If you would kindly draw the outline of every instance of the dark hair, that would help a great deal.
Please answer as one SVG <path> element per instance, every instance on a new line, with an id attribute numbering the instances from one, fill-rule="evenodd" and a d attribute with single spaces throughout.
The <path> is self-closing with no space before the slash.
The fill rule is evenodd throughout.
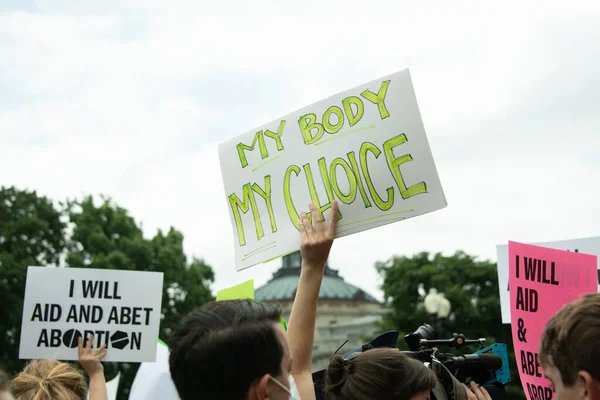
<path id="1" fill-rule="evenodd" d="M 0 368 L 0 391 L 8 391 L 9 389 L 10 380 L 8 374 L 2 370 Z"/>
<path id="2" fill-rule="evenodd" d="M 435 373 L 421 362 L 406 356 L 397 349 L 389 348 L 376 348 L 364 352 L 353 358 L 346 361 L 339 355 L 333 357 L 327 369 L 325 377 L 325 390 L 332 400 L 356 400 L 370 398 L 384 400 L 408 400 L 419 393 L 433 389 L 437 383 Z"/>
<path id="3" fill-rule="evenodd" d="M 574 385 L 579 371 L 586 371 L 600 382 L 600 365 L 598 361 L 600 357 L 600 293 L 586 294 L 579 299 L 566 305 L 549 320 L 542 335 L 539 352 L 541 364 L 554 366 L 559 370 L 564 385 L 568 387 Z"/>
<path id="4" fill-rule="evenodd" d="M 280 308 L 250 300 L 231 300 L 233 301 L 212 302 L 198 308 L 183 318 L 181 325 L 174 333 L 170 341 L 170 371 L 181 400 L 199 399 L 245 399 L 252 383 L 266 374 L 280 375 L 283 355 L 283 348 L 275 328 L 281 317 Z"/>

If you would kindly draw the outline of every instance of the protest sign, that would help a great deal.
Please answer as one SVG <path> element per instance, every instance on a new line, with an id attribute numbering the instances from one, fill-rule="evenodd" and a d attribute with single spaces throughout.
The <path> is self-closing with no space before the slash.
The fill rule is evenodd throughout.
<path id="1" fill-rule="evenodd" d="M 132 384 L 128 400 L 180 400 L 175 386 L 171 377 L 169 365 L 169 350 L 166 344 L 160 340 L 158 340 L 156 352 L 156 360 L 153 362 L 145 362 L 140 365 L 135 378 Z"/>
<path id="2" fill-rule="evenodd" d="M 250 280 L 235 286 L 228 288 L 220 290 L 222 291 L 217 292 L 216 301 L 232 300 L 245 299 L 254 299 L 254 280 Z"/>
<path id="3" fill-rule="evenodd" d="M 107 354 L 103 361 L 116 362 L 133 362 L 154 361 L 160 321 L 163 277 L 163 273 L 151 272 L 70 268 L 28 267 L 24 303 L 19 358 L 24 359 L 41 358 L 67 360 L 78 360 L 77 344 L 81 336 L 86 341 L 90 336 L 94 336 L 93 349 L 103 344 L 107 345 Z"/>
<path id="4" fill-rule="evenodd" d="M 217 293 L 216 301 L 235 300 L 248 299 L 255 299 L 254 280 L 250 280 L 243 283 L 236 285 L 232 287 L 223 289 Z M 287 323 L 283 317 L 281 317 L 280 322 L 286 332 L 287 330 Z"/>
<path id="5" fill-rule="evenodd" d="M 240 270 L 287 254 L 300 249 L 300 237 L 298 229 L 300 211 L 307 211 L 309 201 L 316 205 L 323 218 L 327 217 L 333 201 L 337 199 L 340 205 L 337 238 L 445 208 L 446 201 L 423 126 L 409 71 L 404 70 L 333 96 L 246 133 L 219 146 L 219 154 L 226 197 L 234 232 L 236 269 Z"/>
<path id="6" fill-rule="evenodd" d="M 508 245 L 497 245 L 497 268 L 502 319 L 503 324 L 511 324 L 509 289 L 509 268 Z M 534 245 L 561 250 L 570 251 L 586 254 L 595 255 L 599 257 L 598 270 L 598 278 L 600 281 L 600 237 L 590 237 L 588 238 L 547 242 L 531 243 Z M 600 285 L 597 290 L 600 292 Z"/>
<path id="7" fill-rule="evenodd" d="M 565 304 L 579 298 L 581 294 L 598 291 L 597 256 L 540 247 L 512 242 L 508 242 L 509 268 L 511 323 L 516 362 L 524 390 L 529 400 L 552 399 L 554 395 L 550 382 L 544 377 L 538 361 L 538 349 L 543 331 L 548 320 Z"/>

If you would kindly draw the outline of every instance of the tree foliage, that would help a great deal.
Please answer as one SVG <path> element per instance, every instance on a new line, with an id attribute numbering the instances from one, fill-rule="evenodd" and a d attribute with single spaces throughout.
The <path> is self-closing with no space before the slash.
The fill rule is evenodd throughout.
<path id="1" fill-rule="evenodd" d="M 510 399 L 525 399 L 515 364 L 510 325 L 502 325 L 496 264 L 486 261 L 479 261 L 474 257 L 459 251 L 448 257 L 439 253 L 434 255 L 425 252 L 417 254 L 412 257 L 394 257 L 386 262 L 378 262 L 375 268 L 383 279 L 382 290 L 391 311 L 384 319 L 382 328 L 387 330 L 394 329 L 399 330 L 403 336 L 414 331 L 424 323 L 431 323 L 431 318 L 427 313 L 424 306 L 424 291 L 435 288 L 444 293 L 452 305 L 452 312 L 445 325 L 446 332 L 463 333 L 469 339 L 486 338 L 488 345 L 495 343 L 507 343 L 510 363 L 512 383 L 508 387 Z M 398 346 L 404 349 L 408 348 L 402 339 Z"/>
<path id="2" fill-rule="evenodd" d="M 23 364 L 18 357 L 27 266 L 42 266 L 58 263 L 65 246 L 64 234 L 66 226 L 51 201 L 33 191 L 21 191 L 9 186 L 9 188 L 0 188 L 0 347 L 0 366 L 10 371 L 20 370 Z"/>
<path id="3" fill-rule="evenodd" d="M 0 188 L 0 305 L 0 367 L 15 374 L 23 368 L 25 362 L 18 359 L 18 354 L 27 266 L 61 265 L 67 267 L 164 272 L 161 314 L 160 338 L 166 339 L 184 315 L 193 309 L 213 299 L 209 286 L 214 279 L 213 270 L 200 259 L 194 259 L 189 262 L 183 250 L 183 235 L 172 227 L 166 234 L 160 231 L 151 239 L 145 238 L 141 228 L 126 210 L 116 205 L 109 198 L 102 198 L 97 206 L 92 197 L 86 197 L 79 201 L 67 201 L 61 209 L 57 209 L 50 200 L 33 192 L 21 191 L 14 188 Z M 119 398 L 126 399 L 139 365 L 132 363 L 106 364 L 107 379 L 111 379 L 117 372 L 122 371 Z"/>

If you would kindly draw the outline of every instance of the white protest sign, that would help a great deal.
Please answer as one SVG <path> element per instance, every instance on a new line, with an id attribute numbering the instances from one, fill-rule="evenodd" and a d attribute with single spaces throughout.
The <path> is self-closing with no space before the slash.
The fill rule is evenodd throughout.
<path id="1" fill-rule="evenodd" d="M 422 122 L 409 71 L 404 70 L 333 96 L 246 133 L 219 146 L 219 154 L 227 202 L 234 231 L 236 269 L 240 270 L 298 250 L 300 245 L 298 226 L 300 211 L 308 211 L 308 203 L 312 202 L 326 219 L 333 200 L 338 199 L 341 215 L 338 223 L 337 238 L 420 215 L 443 208 L 447 205 Z"/>
<path id="2" fill-rule="evenodd" d="M 509 268 L 508 245 L 497 245 L 497 263 L 500 300 L 502 317 L 503 324 L 511 324 L 510 306 L 509 285 Z M 587 238 L 547 242 L 530 243 L 534 245 L 560 250 L 571 251 L 598 256 L 599 264 L 598 266 L 599 270 L 598 274 L 600 282 L 600 237 L 591 237 Z M 600 293 L 600 283 L 598 290 Z"/>
<path id="3" fill-rule="evenodd" d="M 160 321 L 163 279 L 163 273 L 153 272 L 73 268 L 28 267 L 24 303 L 19 358 L 24 359 L 44 359 L 77 360 L 78 356 L 77 348 L 79 337 L 86 339 L 93 335 L 95 340 L 92 345 L 95 349 L 104 343 L 107 347 L 107 356 L 102 360 L 112 362 L 142 362 L 155 360 Z"/>
<path id="4" fill-rule="evenodd" d="M 157 344 L 157 357 L 155 362 L 149 363 L 142 363 L 139 368 L 130 390 L 129 400 L 179 400 L 178 394 L 170 373 L 169 364 L 169 350 L 166 344 L 159 340 Z"/>
<path id="5" fill-rule="evenodd" d="M 118 389 L 120 381 L 120 372 L 119 372 L 116 377 L 106 383 L 107 393 L 107 399 L 110 400 L 116 400 L 118 392 Z"/>

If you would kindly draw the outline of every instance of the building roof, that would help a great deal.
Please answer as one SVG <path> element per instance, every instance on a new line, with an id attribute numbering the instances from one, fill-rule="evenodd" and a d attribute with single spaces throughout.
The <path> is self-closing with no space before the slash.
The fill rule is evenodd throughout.
<path id="1" fill-rule="evenodd" d="M 351 320 L 335 324 L 335 328 L 347 328 L 357 326 L 363 326 L 372 325 L 376 322 L 382 319 L 385 315 L 390 313 L 392 311 L 388 309 L 384 309 L 377 312 L 365 315 L 351 319 Z M 331 326 L 325 326 L 321 329 L 331 329 Z"/>
<path id="2" fill-rule="evenodd" d="M 266 284 L 260 287 L 255 290 L 255 298 L 259 301 L 292 301 L 295 297 L 301 269 L 301 260 L 300 253 L 298 252 L 283 257 L 282 267 L 274 273 L 272 279 Z M 324 275 L 319 295 L 319 299 L 339 300 L 351 300 L 372 303 L 379 303 L 379 301 L 361 289 L 348 283 L 339 275 L 338 271 L 332 269 L 326 263 Z"/>

